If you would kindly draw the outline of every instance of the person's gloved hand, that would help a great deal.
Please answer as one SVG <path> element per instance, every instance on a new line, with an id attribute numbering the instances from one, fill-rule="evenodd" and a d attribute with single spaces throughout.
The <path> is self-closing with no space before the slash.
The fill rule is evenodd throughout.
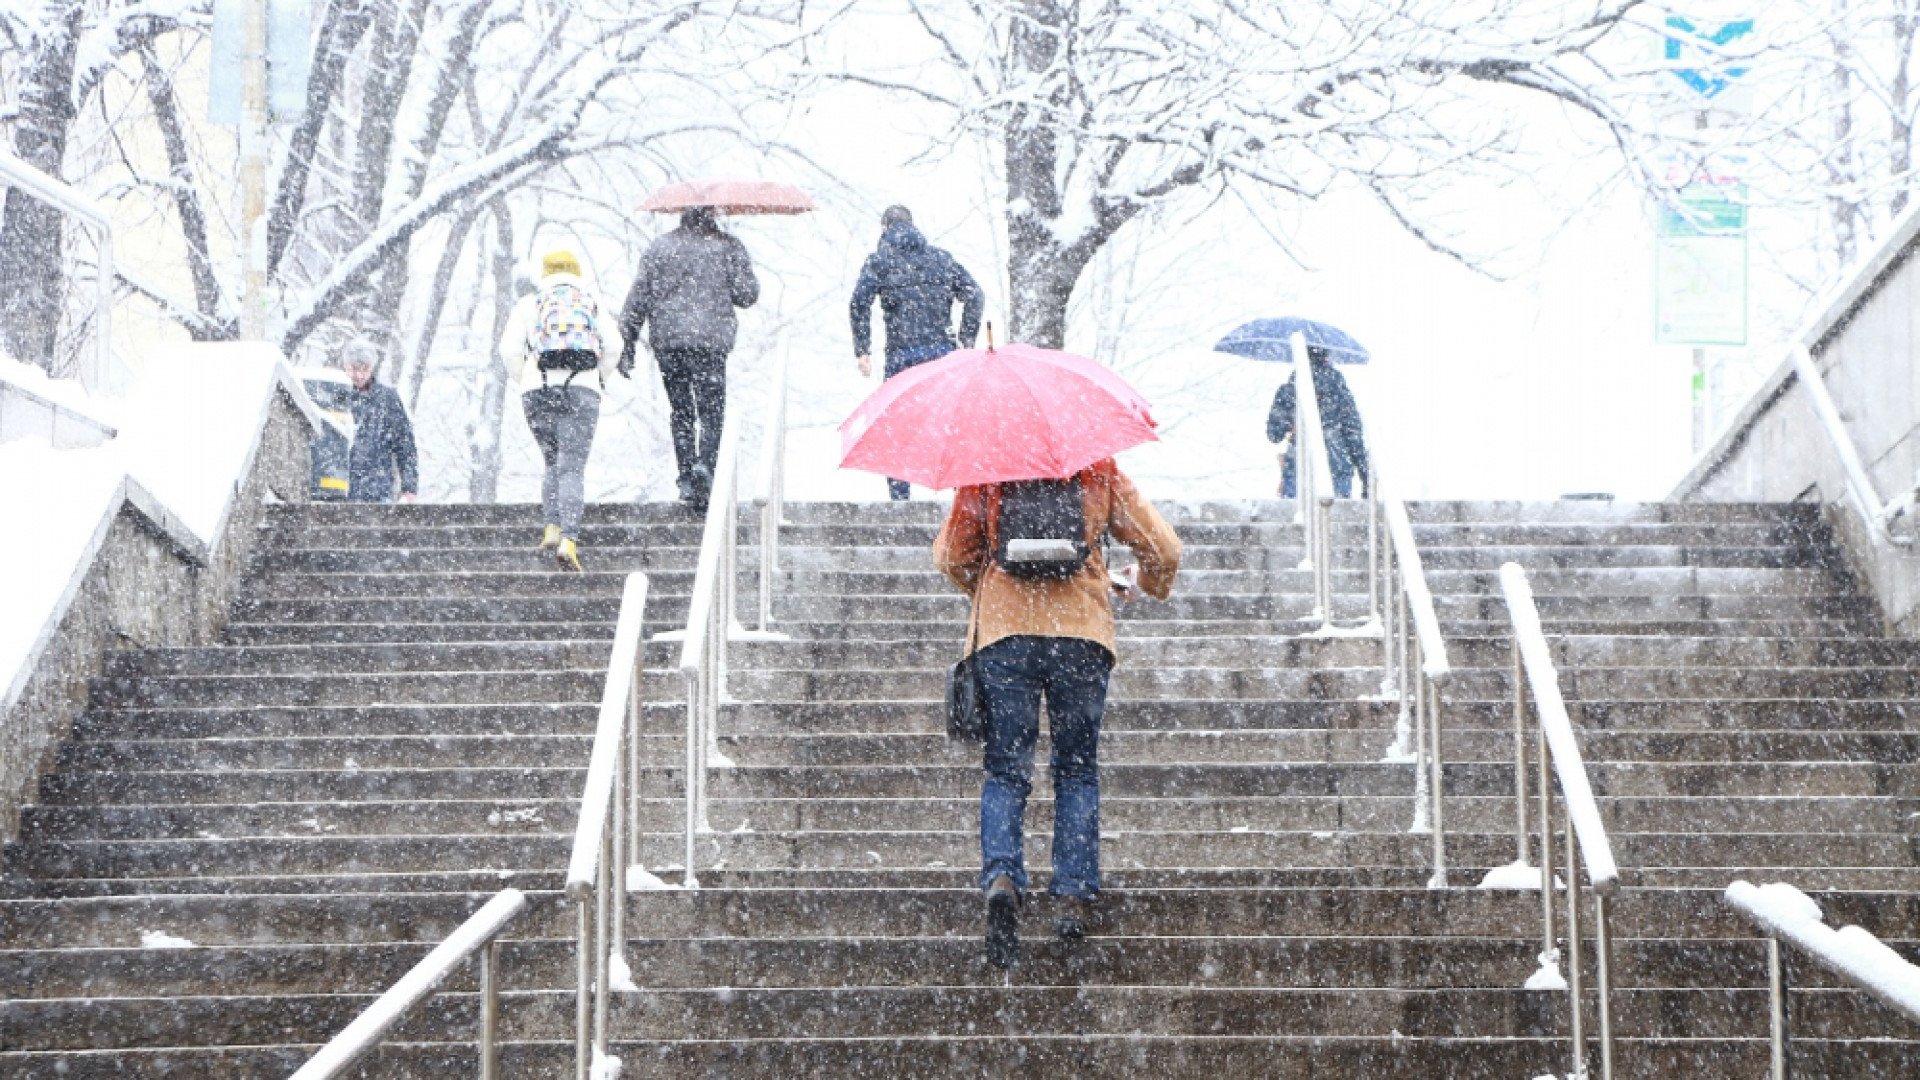
<path id="1" fill-rule="evenodd" d="M 635 355 L 633 351 L 627 350 L 622 353 L 617 365 L 617 371 L 624 378 L 632 379 L 631 373 L 635 365 Z"/>

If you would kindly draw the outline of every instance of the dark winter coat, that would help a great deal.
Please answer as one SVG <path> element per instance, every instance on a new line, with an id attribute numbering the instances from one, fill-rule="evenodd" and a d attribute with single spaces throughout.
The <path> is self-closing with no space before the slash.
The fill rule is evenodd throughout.
<path id="1" fill-rule="evenodd" d="M 964 305 L 957 343 L 971 345 L 978 336 L 984 309 L 984 293 L 968 272 L 946 251 L 929 244 L 913 224 L 901 222 L 887 228 L 876 251 L 866 259 L 851 299 L 850 312 L 856 357 L 871 353 L 871 310 L 876 297 L 881 304 L 886 330 L 886 351 L 889 358 L 911 351 L 939 354 L 957 345 L 952 330 L 952 305 L 957 302 Z"/>
<path id="2" fill-rule="evenodd" d="M 1364 478 L 1369 475 L 1370 466 L 1359 409 L 1346 380 L 1332 364 L 1315 362 L 1311 369 L 1330 463 L 1336 471 L 1348 466 Z M 1291 434 L 1295 418 L 1295 383 L 1290 377 L 1276 392 L 1267 423 L 1267 437 L 1277 444 Z"/>
<path id="3" fill-rule="evenodd" d="M 728 353 L 733 348 L 738 327 L 734 309 L 751 307 L 759 298 L 759 285 L 746 246 L 737 238 L 717 228 L 683 225 L 655 239 L 642 257 L 640 271 L 625 300 L 619 323 L 625 343 L 620 369 L 630 369 L 642 327 L 647 327 L 649 345 L 654 351 L 683 350 Z"/>
<path id="4" fill-rule="evenodd" d="M 349 461 L 349 500 L 360 502 L 392 502 L 395 497 L 394 479 L 398 472 L 400 494 L 418 494 L 417 450 L 412 426 L 398 394 L 390 387 L 375 381 L 364 390 L 354 390 L 348 395 L 355 426 Z"/>

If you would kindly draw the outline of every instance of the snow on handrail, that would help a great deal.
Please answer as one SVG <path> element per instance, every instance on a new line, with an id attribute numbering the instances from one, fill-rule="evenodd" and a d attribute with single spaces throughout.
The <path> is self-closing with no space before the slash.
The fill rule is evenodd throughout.
<path id="1" fill-rule="evenodd" d="M 1792 362 L 1800 382 L 1806 389 L 1822 428 L 1840 460 L 1853 503 L 1874 540 L 1894 544 L 1905 542 L 1893 536 L 1887 524 L 1887 511 L 1865 466 L 1806 344 L 1802 341 L 1792 348 Z"/>
<path id="2" fill-rule="evenodd" d="M 1450 662 L 1437 617 L 1433 598 L 1424 576 L 1424 569 L 1404 502 L 1395 496 L 1381 499 L 1391 541 L 1399 557 L 1404 590 L 1407 595 L 1409 611 L 1422 649 L 1424 675 L 1437 684 L 1444 682 L 1451 672 Z"/>
<path id="3" fill-rule="evenodd" d="M 1502 566 L 1500 576 L 1517 646 L 1566 805 L 1568 817 L 1577 837 L 1592 888 L 1603 894 L 1610 894 L 1618 885 L 1618 869 L 1560 689 L 1557 671 L 1550 655 L 1530 585 L 1522 567 L 1510 561 Z"/>
<path id="4" fill-rule="evenodd" d="M 1780 882 L 1761 886 L 1737 879 L 1725 889 L 1724 899 L 1768 934 L 1796 946 L 1830 971 L 1846 979 L 1912 1020 L 1920 1022 L 1920 967 L 1910 963 L 1873 934 L 1855 925 L 1836 930 L 1827 926 L 1816 902 L 1794 886 Z"/>
<path id="5" fill-rule="evenodd" d="M 288 1080 L 330 1080 L 341 1075 L 360 1057 L 378 1045 L 414 1007 L 431 994 L 462 963 L 487 946 L 524 910 L 528 902 L 521 890 L 510 888 L 500 891 L 310 1058 Z"/>
<path id="6" fill-rule="evenodd" d="M 722 547 L 736 543 L 737 516 L 734 477 L 737 468 L 741 423 L 725 424 L 709 491 L 708 503 L 679 668 L 689 676 L 697 674 L 705 662 L 709 622 L 714 616 L 717 579 L 724 561 Z M 723 637 L 728 630 L 734 617 L 733 612 L 724 612 Z"/>
<path id="7" fill-rule="evenodd" d="M 592 894 L 604 839 L 625 730 L 631 719 L 628 715 L 636 673 L 649 580 L 645 573 L 635 572 L 626 576 L 588 769 L 565 887 L 568 896 L 578 901 Z M 615 852 L 616 858 L 624 858 L 625 853 Z"/>
<path id="8" fill-rule="evenodd" d="M 115 274 L 113 248 L 113 225 L 104 207 L 81 191 L 41 171 L 8 151 L 0 150 L 0 179 L 81 220 L 97 230 L 97 266 L 96 297 L 97 335 L 94 364 L 90 372 L 83 371 L 82 384 L 90 390 L 100 389 L 111 368 L 111 319 L 114 297 Z"/>

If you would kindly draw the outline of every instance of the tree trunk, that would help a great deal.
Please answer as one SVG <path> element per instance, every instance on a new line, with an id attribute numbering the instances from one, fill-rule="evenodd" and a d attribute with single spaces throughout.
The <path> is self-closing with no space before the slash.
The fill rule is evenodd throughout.
<path id="1" fill-rule="evenodd" d="M 496 231 L 492 255 L 494 298 L 491 342 L 487 351 L 491 360 L 478 412 L 469 431 L 469 442 L 473 464 L 469 485 L 469 499 L 476 504 L 496 502 L 501 465 L 501 449 L 509 376 L 506 359 L 499 350 L 499 341 L 505 331 L 506 323 L 518 298 L 515 291 L 515 246 L 512 219 L 503 199 L 496 199 L 492 206 Z"/>
<path id="2" fill-rule="evenodd" d="M 1004 165 L 1007 190 L 1008 272 L 1010 289 L 1009 338 L 1048 348 L 1064 348 L 1067 307 L 1079 268 L 1068 270 L 1062 259 L 1062 247 L 1051 226 L 1061 217 L 1062 201 L 1058 178 L 1059 146 L 1050 111 L 1017 104 L 1010 112 L 1004 136 Z M 1032 95 L 1041 89 L 1033 84 L 1053 67 L 1061 46 L 1061 28 L 1065 17 L 1056 0 L 1023 0 L 1009 31 L 1010 83 Z"/>
<path id="3" fill-rule="evenodd" d="M 1914 104 L 1909 66 L 1912 62 L 1917 26 L 1914 0 L 1895 0 L 1893 23 L 1894 73 L 1890 95 L 1893 101 L 1890 169 L 1895 189 L 1890 208 L 1892 217 L 1898 218 L 1908 205 L 1909 188 L 1912 183 L 1914 125 L 1912 118 Z"/>
<path id="4" fill-rule="evenodd" d="M 429 360 L 454 277 L 468 237 L 483 209 L 477 207 L 460 214 L 453 220 L 427 296 L 417 344 L 404 375 L 406 387 L 405 395 L 410 409 L 416 411 Z"/>
<path id="5" fill-rule="evenodd" d="M 53 370 L 55 342 L 66 293 L 63 213 L 16 187 L 7 188 L 3 220 L 0 225 L 0 344 L 18 360 Z M 63 176 L 64 153 L 74 116 L 73 87 L 77 42 L 86 5 L 47 0 L 40 15 L 46 31 L 23 56 L 18 77 L 18 118 L 14 125 L 13 152 L 26 163 L 57 179 Z"/>

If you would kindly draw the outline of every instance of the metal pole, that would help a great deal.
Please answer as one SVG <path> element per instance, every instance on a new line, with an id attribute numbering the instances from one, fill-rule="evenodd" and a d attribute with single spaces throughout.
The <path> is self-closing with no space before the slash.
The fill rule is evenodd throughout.
<path id="1" fill-rule="evenodd" d="M 1427 729 L 1424 719 L 1425 680 L 1411 674 L 1421 665 L 1421 646 L 1415 639 L 1411 644 L 1408 668 L 1408 676 L 1412 681 L 1409 688 L 1412 701 L 1412 721 L 1415 738 L 1415 755 L 1416 785 L 1415 798 L 1417 815 L 1419 809 L 1417 805 L 1420 794 L 1419 788 L 1426 775 L 1427 748 Z M 1433 823 L 1429 820 L 1430 829 Z"/>
<path id="2" fill-rule="evenodd" d="M 596 947 L 594 955 L 594 1027 L 593 1042 L 596 1059 L 605 1058 L 608 1046 L 608 1019 L 610 990 L 609 967 L 609 950 L 614 947 L 610 932 L 613 891 L 611 880 L 611 866 L 614 852 L 610 835 L 603 830 L 595 899 L 596 913 Z"/>
<path id="3" fill-rule="evenodd" d="M 1380 542 L 1380 514 L 1381 508 L 1377 490 L 1377 483 L 1370 470 L 1366 480 L 1369 501 L 1367 517 L 1368 521 L 1368 567 L 1369 619 L 1377 622 L 1381 617 L 1379 560 L 1382 546 Z"/>
<path id="4" fill-rule="evenodd" d="M 1569 810 L 1565 815 L 1566 872 L 1569 892 L 1566 902 L 1568 969 L 1568 987 L 1570 1007 L 1570 1035 L 1572 1046 L 1572 1076 L 1584 1078 L 1588 1075 L 1585 1056 L 1586 1045 L 1583 1011 L 1584 968 L 1583 964 L 1579 894 L 1582 890 L 1578 875 L 1578 855 L 1572 816 Z"/>
<path id="5" fill-rule="evenodd" d="M 1612 940 L 1609 902 L 1606 895 L 1596 892 L 1594 896 L 1595 907 L 1596 965 L 1597 1000 L 1602 1080 L 1612 1080 L 1613 1073 L 1611 944 Z"/>
<path id="6" fill-rule="evenodd" d="M 1325 617 L 1330 620 L 1334 615 L 1331 596 L 1332 551 L 1331 536 L 1331 517 L 1333 502 L 1332 498 L 1323 498 L 1318 501 L 1321 520 L 1322 547 L 1317 568 L 1317 589 Z"/>
<path id="7" fill-rule="evenodd" d="M 1397 687 L 1404 703 L 1412 696 L 1414 689 L 1410 681 L 1413 668 L 1411 653 L 1412 635 L 1404 583 L 1404 572 L 1396 562 L 1394 577 L 1394 593 L 1393 604 L 1398 614 L 1396 620 L 1398 651 Z"/>
<path id="8" fill-rule="evenodd" d="M 1771 1057 L 1770 1080 L 1788 1080 L 1790 1073 L 1788 1049 L 1789 1041 L 1787 1010 L 1787 984 L 1782 947 L 1776 937 L 1768 936 L 1767 943 L 1770 999 L 1769 1004 Z"/>
<path id="9" fill-rule="evenodd" d="M 1428 886 L 1443 888 L 1447 885 L 1443 811 L 1443 777 L 1444 763 L 1441 734 L 1439 688 L 1422 674 L 1418 676 L 1426 688 L 1424 693 L 1431 730 L 1429 745 L 1431 753 L 1430 772 L 1431 819 L 1433 834 L 1433 854 L 1435 870 Z"/>
<path id="10" fill-rule="evenodd" d="M 1538 777 L 1541 888 L 1543 919 L 1542 957 L 1552 954 L 1555 948 L 1554 927 L 1554 851 L 1551 818 L 1551 793 L 1548 751 L 1543 730 L 1536 725 L 1536 746 Z"/>
<path id="11" fill-rule="evenodd" d="M 1524 667 L 1517 637 L 1512 644 L 1513 707 L 1515 766 L 1514 773 L 1517 851 L 1515 864 L 1523 866 L 1528 865 L 1529 849 L 1529 828 L 1526 732 L 1527 704 Z"/>
<path id="12" fill-rule="evenodd" d="M 611 880 L 610 901 L 612 911 L 610 939 L 606 946 L 611 956 L 623 956 L 626 938 L 625 919 L 628 868 L 631 864 L 625 858 L 629 850 L 623 795 L 624 780 L 616 775 L 616 794 L 608 812 L 614 823 L 610 845 Z"/>
<path id="13" fill-rule="evenodd" d="M 478 1072 L 480 1080 L 497 1080 L 498 1073 L 497 1054 L 498 1023 L 499 1019 L 498 964 L 499 943 L 496 939 L 487 943 L 479 953 L 479 994 L 480 1024 L 478 1054 Z"/>
<path id="14" fill-rule="evenodd" d="M 576 1080 L 589 1080 L 590 1064 L 590 1022 L 592 977 L 591 958 L 594 947 L 592 940 L 592 918 L 589 905 L 591 897 L 582 897 L 577 901 L 576 1040 Z"/>
<path id="15" fill-rule="evenodd" d="M 698 800 L 696 785 L 701 769 L 700 757 L 703 746 L 703 736 L 700 730 L 701 697 L 700 674 L 694 673 L 687 676 L 687 713 L 685 775 L 685 855 L 683 885 L 688 888 L 695 887 L 695 834 Z"/>
<path id="16" fill-rule="evenodd" d="M 641 813 L 642 806 L 641 783 L 640 725 L 645 715 L 641 692 L 641 677 L 643 669 L 644 644 L 637 652 L 628 708 L 625 749 L 628 777 L 627 789 L 628 849 L 627 862 L 628 866 L 643 865 L 641 857 L 642 842 Z"/>

